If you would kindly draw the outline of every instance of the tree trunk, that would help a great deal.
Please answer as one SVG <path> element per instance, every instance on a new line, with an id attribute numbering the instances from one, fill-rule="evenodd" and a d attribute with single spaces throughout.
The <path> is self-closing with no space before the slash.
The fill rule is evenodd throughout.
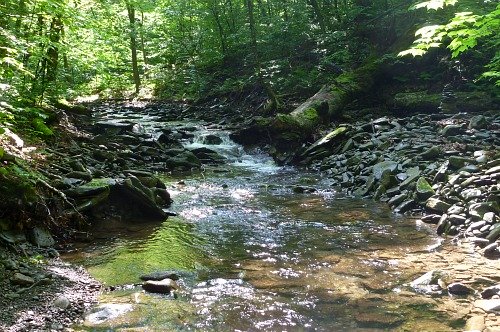
<path id="1" fill-rule="evenodd" d="M 138 64 L 137 51 L 137 32 L 135 18 L 135 9 L 132 4 L 128 3 L 126 5 L 128 14 L 130 26 L 130 43 L 132 63 L 133 74 L 133 78 L 135 86 L 135 91 L 138 95 L 140 88 L 140 77 Z"/>
<path id="2" fill-rule="evenodd" d="M 248 17 L 251 39 L 252 51 L 254 59 L 254 68 L 257 73 L 258 81 L 264 88 L 269 99 L 269 103 L 267 107 L 266 106 L 266 111 L 271 112 L 275 112 L 279 106 L 278 99 L 270 84 L 266 82 L 262 74 L 262 67 L 259 52 L 258 53 L 257 34 L 255 24 L 254 11 L 254 7 L 253 0 L 246 0 Z"/>
<path id="3" fill-rule="evenodd" d="M 141 12 L 141 46 L 143 57 L 145 75 L 146 79 L 148 77 L 147 68 L 148 70 L 148 65 L 146 49 L 145 45 L 144 26 L 145 17 L 144 16 L 144 12 Z"/>

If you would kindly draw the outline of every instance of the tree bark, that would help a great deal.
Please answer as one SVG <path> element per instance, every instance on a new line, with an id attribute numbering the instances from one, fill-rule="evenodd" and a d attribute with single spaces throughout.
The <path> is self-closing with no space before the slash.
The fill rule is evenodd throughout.
<path id="1" fill-rule="evenodd" d="M 130 29 L 130 41 L 131 55 L 133 74 L 133 78 L 135 86 L 135 91 L 137 95 L 139 93 L 141 81 L 140 80 L 140 76 L 138 64 L 137 49 L 137 32 L 135 18 L 135 9 L 133 5 L 127 2 L 126 6 L 129 19 Z"/>

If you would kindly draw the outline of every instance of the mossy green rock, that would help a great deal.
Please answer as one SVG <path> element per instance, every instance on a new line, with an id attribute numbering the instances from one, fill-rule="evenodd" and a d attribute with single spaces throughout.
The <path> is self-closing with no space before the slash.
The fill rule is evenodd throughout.
<path id="1" fill-rule="evenodd" d="M 426 200 L 436 193 L 428 182 L 424 177 L 420 177 L 417 181 L 416 190 L 418 198 L 423 201 Z"/>

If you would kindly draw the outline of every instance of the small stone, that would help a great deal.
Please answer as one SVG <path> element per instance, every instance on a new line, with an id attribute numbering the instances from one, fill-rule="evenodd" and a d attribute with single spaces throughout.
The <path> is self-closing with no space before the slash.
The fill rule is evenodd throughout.
<path id="1" fill-rule="evenodd" d="M 53 303 L 53 306 L 62 309 L 66 309 L 70 306 L 70 302 L 67 297 L 63 296 L 59 296 L 61 297 L 56 298 Z"/>
<path id="2" fill-rule="evenodd" d="M 468 286 L 461 283 L 456 282 L 456 283 L 449 284 L 447 288 L 449 293 L 451 294 L 458 295 L 465 295 L 470 294 L 474 292 L 474 290 L 469 287 Z"/>

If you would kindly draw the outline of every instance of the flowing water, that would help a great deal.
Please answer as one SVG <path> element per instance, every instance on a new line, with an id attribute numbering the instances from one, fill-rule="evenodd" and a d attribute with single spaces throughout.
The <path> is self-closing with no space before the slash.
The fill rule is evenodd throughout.
<path id="1" fill-rule="evenodd" d="M 224 130 L 194 124 L 197 128 L 195 137 L 184 142 L 187 148 L 209 147 L 228 159 L 223 166 L 207 168 L 201 174 L 185 177 L 175 177 L 163 175 L 174 200 L 171 210 L 179 214 L 161 223 L 133 223 L 96 230 L 96 241 L 91 244 L 82 244 L 77 252 L 66 255 L 66 259 L 85 265 L 94 276 L 109 286 L 116 285 L 116 290 L 102 294 L 101 303 L 109 305 L 105 314 L 97 310 L 80 329 L 92 331 L 126 330 L 141 331 L 310 331 L 449 330 L 446 314 L 436 310 L 426 296 L 416 294 L 406 285 L 423 271 L 414 271 L 405 259 L 408 255 L 426 251 L 437 241 L 430 234 L 430 230 L 408 218 L 394 215 L 386 205 L 372 201 L 349 198 L 335 192 L 318 173 L 275 165 L 270 157 L 258 151 L 247 152 L 230 140 Z M 143 293 L 138 283 L 140 275 L 160 270 L 178 270 L 181 276 L 176 297 Z M 219 144 L 206 145 L 206 137 L 210 133 L 223 139 Z"/>

